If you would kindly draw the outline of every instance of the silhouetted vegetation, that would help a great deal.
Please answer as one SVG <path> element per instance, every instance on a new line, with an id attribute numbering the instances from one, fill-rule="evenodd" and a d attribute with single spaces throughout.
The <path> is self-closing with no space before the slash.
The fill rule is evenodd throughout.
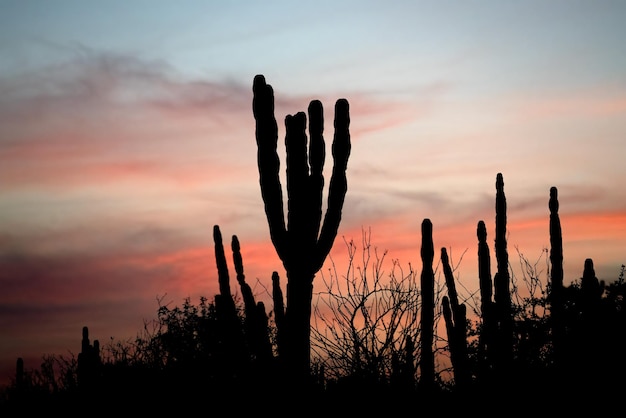
<path id="1" fill-rule="evenodd" d="M 319 271 L 332 247 L 339 227 L 347 185 L 346 170 L 351 148 L 349 126 L 350 121 L 348 100 L 338 99 L 335 104 L 334 135 L 332 144 L 333 168 L 329 186 L 326 213 L 322 220 L 324 178 L 323 171 L 326 154 L 325 148 L 323 106 L 319 100 L 311 101 L 308 108 L 308 140 L 306 134 L 307 114 L 300 112 L 285 117 L 286 179 L 286 188 L 288 196 L 288 212 L 285 220 L 282 190 L 279 173 L 280 160 L 277 151 L 278 133 L 274 110 L 274 91 L 262 75 L 256 75 L 253 84 L 253 112 L 256 124 L 255 134 L 258 151 L 259 182 L 272 242 L 287 274 L 287 304 L 282 324 L 284 328 L 281 351 L 286 370 L 289 374 L 293 384 L 308 384 L 310 372 L 310 331 L 311 309 L 314 276 Z"/>
<path id="2" fill-rule="evenodd" d="M 437 261 L 433 244 L 434 226 L 428 217 L 422 221 L 421 270 L 405 269 L 394 259 L 391 271 L 384 276 L 382 266 L 387 253 L 379 254 L 365 232 L 362 241 L 362 264 L 356 263 L 357 244 L 347 241 L 349 261 L 347 274 L 321 275 L 325 289 L 314 296 L 312 282 L 327 256 L 337 233 L 346 186 L 345 171 L 350 149 L 347 102 L 337 101 L 335 118 L 334 165 L 327 215 L 321 223 L 322 168 L 324 159 L 322 104 L 313 101 L 309 107 L 311 142 L 308 167 L 304 113 L 287 118 L 289 214 L 285 225 L 276 151 L 276 122 L 273 115 L 273 91 L 260 75 L 254 82 L 260 181 L 271 237 L 287 273 L 287 305 L 284 301 L 279 273 L 271 272 L 273 309 L 268 313 L 263 302 L 257 302 L 245 277 L 239 239 L 232 235 L 231 249 L 238 290 L 233 290 L 221 232 L 216 224 L 213 230 L 219 290 L 212 301 L 202 296 L 197 304 L 186 298 L 180 306 L 169 306 L 159 297 L 156 319 L 147 322 L 135 338 L 127 341 L 91 342 L 88 327 L 83 327 L 79 356 L 45 355 L 39 368 L 30 368 L 17 358 L 15 378 L 2 396 L 2 406 L 23 415 L 41 408 L 71 411 L 74 405 L 88 405 L 102 412 L 131 407 L 136 411 L 194 411 L 200 405 L 239 412 L 259 410 L 261 403 L 272 411 L 288 404 L 278 396 L 292 396 L 290 402 L 303 401 L 307 412 L 397 412 L 446 400 L 442 407 L 449 412 L 494 405 L 514 407 L 518 413 L 550 409 L 561 412 L 586 407 L 613 409 L 626 386 L 626 320 L 624 264 L 614 282 L 597 279 L 591 258 L 584 260 L 581 277 L 565 286 L 563 274 L 563 253 L 557 187 L 549 189 L 550 245 L 534 263 L 518 251 L 522 277 L 513 275 L 507 245 L 507 207 L 502 173 L 496 175 L 495 240 L 496 274 L 491 276 L 491 258 L 484 219 L 477 222 L 477 296 L 459 290 L 447 249 L 442 247 Z M 545 275 L 538 265 L 546 262 Z"/>

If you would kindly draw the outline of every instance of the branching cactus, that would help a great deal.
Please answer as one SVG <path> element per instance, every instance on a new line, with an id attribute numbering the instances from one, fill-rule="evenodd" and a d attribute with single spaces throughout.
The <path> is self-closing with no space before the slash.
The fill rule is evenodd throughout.
<path id="1" fill-rule="evenodd" d="M 246 283 L 242 258 L 238 236 L 232 235 L 231 247 L 233 255 L 233 260 L 238 282 L 242 295 L 244 301 L 246 338 L 253 355 L 259 363 L 265 364 L 269 364 L 273 356 L 268 327 L 268 318 L 263 301 L 256 302 L 251 287 Z"/>
<path id="2" fill-rule="evenodd" d="M 277 151 L 278 135 L 277 123 L 274 114 L 274 94 L 272 86 L 267 84 L 263 75 L 256 75 L 253 84 L 253 112 L 256 123 L 256 138 L 260 187 L 272 243 L 287 273 L 287 303 L 285 319 L 285 359 L 293 378 L 308 380 L 310 373 L 310 324 L 313 280 L 331 250 L 339 227 L 347 186 L 346 170 L 351 148 L 349 128 L 349 109 L 348 100 L 338 99 L 335 104 L 334 133 L 332 152 L 334 162 L 329 187 L 326 213 L 322 222 L 322 199 L 324 184 L 323 168 L 325 160 L 324 123 L 322 103 L 317 100 L 311 101 L 308 108 L 309 144 L 306 133 L 307 115 L 303 112 L 285 116 L 285 127 L 287 210 L 287 223 L 285 223 L 282 188 L 279 175 L 280 161 Z"/>
<path id="3" fill-rule="evenodd" d="M 424 219 L 422 223 L 422 237 L 421 250 L 422 268 L 420 284 L 422 297 L 421 316 L 420 327 L 421 325 L 421 338 L 420 383 L 420 388 L 426 392 L 431 392 L 435 386 L 435 373 L 433 344 L 434 322 L 434 275 L 433 264 L 434 256 L 433 233 L 432 223 L 430 219 Z"/>
<path id="4" fill-rule="evenodd" d="M 224 358 L 234 363 L 235 368 L 244 366 L 249 353 L 259 368 L 265 368 L 269 366 L 273 357 L 268 325 L 268 319 L 263 302 L 256 302 L 252 291 L 248 283 L 246 283 L 239 239 L 236 235 L 232 235 L 231 246 L 236 276 L 244 303 L 244 329 L 242 326 L 233 297 L 231 293 L 229 272 L 224 250 L 222 236 L 219 226 L 215 225 L 213 231 L 220 294 L 216 295 L 216 307 L 220 322 L 220 327 L 225 345 Z"/>
<path id="5" fill-rule="evenodd" d="M 78 355 L 77 362 L 77 375 L 79 387 L 83 390 L 91 391 L 95 389 L 95 385 L 99 383 L 98 381 L 100 377 L 101 367 L 100 349 L 98 340 L 94 340 L 93 346 L 90 342 L 88 326 L 84 326 L 82 330 L 81 351 Z"/>
<path id="6" fill-rule="evenodd" d="M 225 376 L 230 376 L 237 373 L 240 368 L 247 367 L 248 351 L 242 326 L 231 291 L 230 282 L 230 277 L 224 249 L 222 235 L 219 226 L 215 225 L 213 229 L 213 234 L 216 262 L 218 272 L 219 294 L 215 295 L 215 306 L 220 336 L 223 342 L 220 347 L 219 357 L 223 359 L 220 363 L 221 369 L 218 371 Z"/>
<path id="7" fill-rule="evenodd" d="M 467 343 L 467 324 L 466 305 L 459 303 L 453 274 L 446 248 L 441 248 L 441 259 L 448 295 L 442 298 L 442 306 L 444 319 L 446 324 L 451 360 L 454 370 L 455 382 L 458 388 L 462 390 L 468 388 L 470 381 L 470 374 L 468 362 Z"/>

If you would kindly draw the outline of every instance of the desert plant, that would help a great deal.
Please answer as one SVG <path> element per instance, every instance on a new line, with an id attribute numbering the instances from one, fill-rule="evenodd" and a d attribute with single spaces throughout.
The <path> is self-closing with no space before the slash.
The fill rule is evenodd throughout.
<path id="1" fill-rule="evenodd" d="M 322 224 L 322 197 L 324 184 L 323 167 L 325 159 L 324 123 L 322 102 L 315 100 L 310 102 L 308 109 L 310 145 L 307 140 L 306 130 L 307 116 L 303 111 L 285 117 L 286 175 L 288 202 L 287 224 L 285 224 L 282 189 L 279 176 L 280 160 L 277 153 L 278 130 L 274 112 L 274 91 L 262 75 L 256 75 L 253 84 L 253 113 L 256 123 L 256 138 L 258 153 L 259 182 L 272 242 L 287 274 L 287 304 L 285 313 L 282 354 L 286 363 L 286 368 L 297 382 L 307 381 L 310 375 L 310 328 L 313 279 L 322 266 L 333 245 L 340 222 L 342 209 L 347 189 L 346 169 L 351 147 L 349 128 L 349 107 L 347 99 L 338 99 L 335 105 L 334 134 L 332 149 L 334 164 L 328 192 L 327 209 Z"/>
<path id="2" fill-rule="evenodd" d="M 466 305 L 459 302 L 456 286 L 452 269 L 446 248 L 441 248 L 441 262 L 448 292 L 447 296 L 442 296 L 442 310 L 447 332 L 451 360 L 454 370 L 454 374 L 455 386 L 462 391 L 467 389 L 471 382 L 471 378 L 467 348 L 467 318 Z"/>
<path id="3" fill-rule="evenodd" d="M 435 290 L 434 292 L 435 279 L 433 265 L 434 257 L 433 234 L 433 226 L 431 220 L 426 218 L 422 222 L 422 232 L 421 249 L 420 253 L 422 261 L 422 269 L 420 278 L 422 301 L 421 305 L 420 326 L 421 356 L 419 364 L 420 374 L 420 386 L 423 391 L 427 393 L 433 392 L 435 384 L 435 366 L 433 337 L 435 330 Z"/>
<path id="4" fill-rule="evenodd" d="M 509 258 L 507 246 L 507 204 L 502 173 L 498 173 L 496 180 L 496 200 L 495 209 L 496 213 L 495 226 L 495 241 L 494 246 L 497 269 L 493 280 L 494 286 L 494 311 L 496 316 L 497 328 L 495 339 L 496 348 L 493 352 L 495 357 L 494 366 L 498 381 L 504 381 L 510 374 L 510 370 L 513 353 L 513 319 L 512 314 L 509 263 Z"/>

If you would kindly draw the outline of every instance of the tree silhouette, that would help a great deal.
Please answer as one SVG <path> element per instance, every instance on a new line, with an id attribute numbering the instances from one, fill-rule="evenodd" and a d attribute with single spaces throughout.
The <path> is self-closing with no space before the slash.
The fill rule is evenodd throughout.
<path id="1" fill-rule="evenodd" d="M 322 197 L 324 184 L 323 167 L 325 158 L 324 123 L 322 102 L 315 100 L 310 102 L 308 109 L 310 144 L 307 144 L 306 125 L 308 116 L 303 112 L 285 116 L 286 177 L 288 198 L 287 224 L 285 224 L 282 189 L 279 176 L 280 160 L 277 153 L 278 130 L 274 112 L 274 96 L 272 86 L 267 84 L 263 75 L 256 75 L 253 84 L 253 112 L 256 123 L 256 138 L 260 187 L 272 242 L 287 274 L 287 300 L 285 314 L 284 346 L 282 353 L 292 380 L 302 383 L 310 377 L 310 326 L 313 280 L 331 249 L 340 223 L 342 209 L 347 188 L 346 170 L 351 147 L 349 128 L 349 107 L 347 99 L 336 100 L 334 125 L 335 131 L 332 147 L 334 163 L 329 187 L 326 213 L 322 224 Z"/>

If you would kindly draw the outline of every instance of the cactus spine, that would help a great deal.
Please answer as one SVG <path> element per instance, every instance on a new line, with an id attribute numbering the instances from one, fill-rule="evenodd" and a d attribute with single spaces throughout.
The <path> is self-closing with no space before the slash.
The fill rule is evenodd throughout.
<path id="1" fill-rule="evenodd" d="M 320 101 L 311 101 L 308 108 L 310 144 L 307 150 L 306 115 L 303 111 L 285 117 L 286 176 L 288 203 L 287 226 L 284 217 L 282 189 L 279 176 L 280 160 L 277 153 L 278 130 L 274 112 L 274 91 L 262 75 L 256 75 L 253 84 L 253 112 L 256 123 L 257 158 L 260 186 L 272 242 L 287 274 L 287 306 L 285 316 L 285 352 L 288 369 L 296 380 L 308 380 L 310 373 L 310 324 L 313 280 L 331 249 L 339 227 L 342 209 L 347 188 L 346 170 L 351 147 L 349 128 L 349 106 L 346 99 L 336 100 L 334 125 L 335 131 L 332 147 L 334 162 L 329 188 L 326 214 L 322 224 L 322 193 L 324 185 L 323 169 L 325 154 L 323 108 Z"/>

